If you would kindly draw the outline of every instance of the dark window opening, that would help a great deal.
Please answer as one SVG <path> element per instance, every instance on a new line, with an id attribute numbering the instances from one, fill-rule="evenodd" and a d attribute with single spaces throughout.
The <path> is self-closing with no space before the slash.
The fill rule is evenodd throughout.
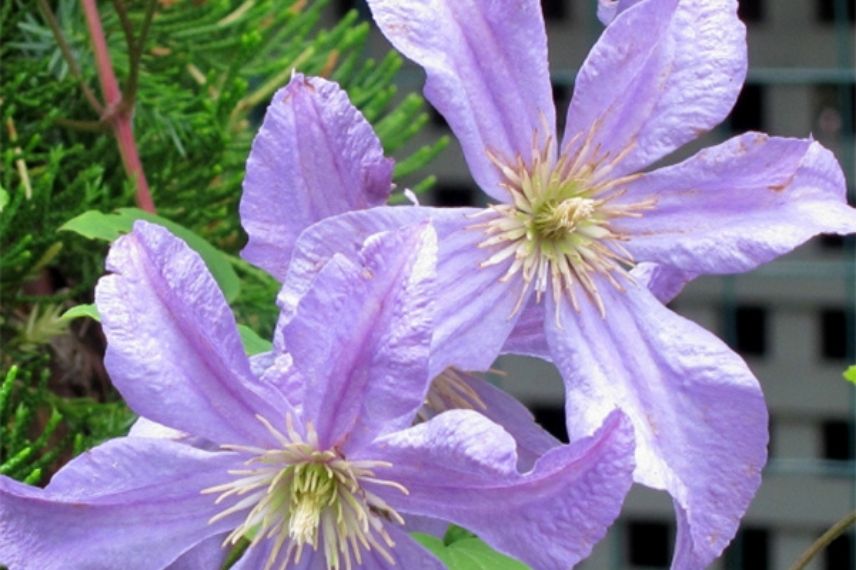
<path id="1" fill-rule="evenodd" d="M 817 5 L 817 16 L 819 21 L 826 23 L 832 23 L 836 21 L 836 17 L 842 17 L 847 21 L 852 24 L 856 21 L 856 9 L 853 0 L 818 0 Z M 839 14 L 835 13 L 838 11 L 842 13 Z"/>
<path id="2" fill-rule="evenodd" d="M 432 204 L 438 206 L 452 207 L 463 206 L 471 206 L 475 204 L 475 198 L 477 193 L 475 188 L 464 184 L 445 184 L 443 185 L 437 185 L 432 191 Z"/>
<path id="3" fill-rule="evenodd" d="M 738 15 L 741 20 L 748 23 L 759 23 L 764 19 L 765 13 L 764 0 L 740 0 L 738 7 Z"/>
<path id="4" fill-rule="evenodd" d="M 564 407 L 560 406 L 539 405 L 531 406 L 531 410 L 537 422 L 548 432 L 561 441 L 567 443 L 569 440 L 566 427 L 565 414 Z"/>
<path id="5" fill-rule="evenodd" d="M 336 0 L 336 10 L 339 17 L 343 16 L 353 9 L 357 11 L 361 18 L 371 20 L 371 13 L 365 0 Z"/>
<path id="6" fill-rule="evenodd" d="M 570 10 L 566 0 L 541 0 L 543 14 L 546 21 L 560 21 L 569 18 L 570 14 Z"/>
<path id="7" fill-rule="evenodd" d="M 843 420 L 831 420 L 821 423 L 822 437 L 823 459 L 847 461 L 854 459 L 853 423 Z"/>
<path id="8" fill-rule="evenodd" d="M 745 528 L 740 530 L 725 555 L 725 567 L 729 569 L 739 569 L 766 570 L 770 569 L 770 534 L 767 529 L 759 528 Z"/>
<path id="9" fill-rule="evenodd" d="M 654 521 L 632 521 L 627 524 L 627 535 L 628 559 L 631 564 L 635 566 L 660 567 L 667 568 L 670 562 L 670 553 L 671 529 L 668 524 Z"/>
<path id="10" fill-rule="evenodd" d="M 764 120 L 765 108 L 765 87 L 755 84 L 745 84 L 728 119 L 729 128 L 736 133 L 741 133 L 747 131 L 763 131 L 765 122 Z"/>
<path id="11" fill-rule="evenodd" d="M 844 359 L 848 357 L 848 351 L 847 326 L 848 314 L 846 310 L 842 308 L 827 308 L 820 311 L 821 343 L 821 356 L 826 359 Z"/>
<path id="12" fill-rule="evenodd" d="M 819 83 L 814 85 L 812 93 L 813 127 L 820 137 L 840 137 L 845 134 L 853 135 L 856 130 L 856 111 L 854 107 L 856 103 L 856 85 L 852 84 Z"/>
<path id="13" fill-rule="evenodd" d="M 449 126 L 443 115 L 432 106 L 429 106 L 429 111 L 430 120 L 431 124 L 436 127 L 441 128 L 446 130 L 450 130 Z"/>
<path id="14" fill-rule="evenodd" d="M 572 89 L 569 85 L 553 83 L 552 86 L 553 100 L 554 98 L 557 117 L 557 129 L 560 134 L 564 130 L 568 108 L 570 103 Z"/>
<path id="15" fill-rule="evenodd" d="M 734 338 L 731 347 L 741 354 L 751 356 L 764 356 L 767 352 L 767 330 L 768 310 L 763 306 L 737 306 L 734 312 Z"/>
<path id="16" fill-rule="evenodd" d="M 847 568 L 853 568 L 856 561 L 854 558 L 854 533 L 851 529 L 851 531 L 843 534 L 830 543 L 826 548 L 824 554 L 824 566 L 826 570 L 837 570 Z"/>

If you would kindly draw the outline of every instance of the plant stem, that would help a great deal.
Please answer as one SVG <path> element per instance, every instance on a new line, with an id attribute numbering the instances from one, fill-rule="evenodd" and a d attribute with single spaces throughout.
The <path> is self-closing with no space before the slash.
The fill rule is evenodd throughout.
<path id="1" fill-rule="evenodd" d="M 124 167 L 128 176 L 134 183 L 136 191 L 136 202 L 141 209 L 154 213 L 155 209 L 133 134 L 132 119 L 132 109 L 122 109 L 122 96 L 111 61 L 100 17 L 95 0 L 81 0 L 85 15 L 96 62 L 96 67 L 103 95 L 107 106 L 105 119 L 109 120 L 114 132 Z"/>
<path id="2" fill-rule="evenodd" d="M 102 115 L 104 111 L 103 107 L 95 95 L 86 83 L 74 56 L 63 34 L 60 26 L 52 10 L 45 0 L 38 0 L 37 5 L 53 35 L 67 64 L 71 74 L 79 83 L 85 97 L 90 105 L 97 114 Z"/>
<path id="3" fill-rule="evenodd" d="M 811 560 L 815 556 L 839 536 L 845 532 L 847 528 L 856 523 L 856 509 L 839 520 L 816 540 L 800 557 L 791 567 L 790 570 L 803 570 Z"/>

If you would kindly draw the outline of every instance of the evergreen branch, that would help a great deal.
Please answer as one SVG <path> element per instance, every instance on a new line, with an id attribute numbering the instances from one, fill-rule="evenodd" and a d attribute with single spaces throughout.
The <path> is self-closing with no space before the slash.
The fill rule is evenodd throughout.
<path id="1" fill-rule="evenodd" d="M 86 82 L 82 74 L 79 66 L 66 40 L 56 17 L 45 0 L 37 0 L 38 8 L 46 22 L 52 33 L 56 42 L 59 47 L 71 74 L 79 83 L 85 97 L 92 108 L 100 116 L 104 113 L 104 108 Z"/>

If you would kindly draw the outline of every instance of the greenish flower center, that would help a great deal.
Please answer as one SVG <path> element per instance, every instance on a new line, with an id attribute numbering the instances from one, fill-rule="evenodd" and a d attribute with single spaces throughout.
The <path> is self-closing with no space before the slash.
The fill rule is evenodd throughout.
<path id="1" fill-rule="evenodd" d="M 610 162 L 596 156 L 589 138 L 576 154 L 555 159 L 556 150 L 551 138 L 542 149 L 534 149 L 531 164 L 526 165 L 520 157 L 511 162 L 487 153 L 502 176 L 502 186 L 509 192 L 510 202 L 489 207 L 486 213 L 492 216 L 488 221 L 472 226 L 483 230 L 487 237 L 478 247 L 491 249 L 491 253 L 480 266 L 486 267 L 510 260 L 509 268 L 501 280 L 508 280 L 518 274 L 522 275 L 523 285 L 514 313 L 520 309 L 530 290 L 534 289 L 539 303 L 543 294 L 551 290 L 558 314 L 559 300 L 566 295 L 575 309 L 580 310 L 579 288 L 605 317 L 605 309 L 598 286 L 604 280 L 619 290 L 624 290 L 617 277 L 628 278 L 626 270 L 634 264 L 630 254 L 621 244 L 628 239 L 611 224 L 615 218 L 640 216 L 654 205 L 653 201 L 630 203 L 622 201 L 624 186 L 639 175 L 611 178 L 607 176 L 621 156 Z"/>
<path id="2" fill-rule="evenodd" d="M 384 526 L 390 522 L 404 524 L 400 515 L 382 499 L 367 488 L 366 483 L 394 488 L 407 495 L 407 490 L 396 482 L 378 478 L 374 472 L 378 469 L 389 469 L 391 464 L 381 461 L 349 461 L 334 449 L 319 450 L 317 434 L 309 423 L 305 438 L 295 430 L 290 418 L 285 435 L 260 416 L 261 421 L 281 444 L 281 448 L 265 449 L 243 446 L 223 446 L 228 450 L 247 454 L 246 468 L 228 472 L 237 479 L 223 485 L 206 489 L 202 493 L 219 493 L 216 503 L 237 497 L 236 502 L 209 521 L 215 522 L 235 513 L 246 512 L 244 522 L 232 531 L 224 543 L 234 545 L 249 537 L 251 548 L 266 539 L 274 542 L 265 569 L 274 567 L 285 568 L 300 562 L 304 547 L 323 548 L 327 570 L 349 569 L 355 564 L 362 564 L 362 551 L 373 551 L 392 563 L 390 549 L 395 545 Z"/>

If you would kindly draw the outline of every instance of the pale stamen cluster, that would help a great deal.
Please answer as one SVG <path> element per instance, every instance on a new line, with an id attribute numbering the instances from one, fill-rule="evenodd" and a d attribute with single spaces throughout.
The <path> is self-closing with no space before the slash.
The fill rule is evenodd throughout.
<path id="1" fill-rule="evenodd" d="M 487 406 L 480 396 L 464 379 L 461 372 L 450 366 L 434 379 L 427 393 L 424 404 L 417 414 L 417 421 L 425 421 L 445 411 L 456 409 L 483 411 L 487 410 Z"/>
<path id="2" fill-rule="evenodd" d="M 503 176 L 502 185 L 511 195 L 511 203 L 490 206 L 485 212 L 492 219 L 470 227 L 482 229 L 489 237 L 478 245 L 482 248 L 499 248 L 480 265 L 486 267 L 512 259 L 511 265 L 500 281 L 507 281 L 520 272 L 524 284 L 512 315 L 519 311 L 530 290 L 534 287 L 537 303 L 550 286 L 555 301 L 557 322 L 561 295 L 567 294 L 575 310 L 580 310 L 577 286 L 581 287 L 603 316 L 606 310 L 593 275 L 600 274 L 617 290 L 623 290 L 619 277 L 630 278 L 626 270 L 634 264 L 632 256 L 622 244 L 628 237 L 615 229 L 610 223 L 613 219 L 623 217 L 641 217 L 643 212 L 655 206 L 654 199 L 633 203 L 618 203 L 617 199 L 625 193 L 625 186 L 641 175 L 637 174 L 610 179 L 608 175 L 633 147 L 629 147 L 613 156 L 602 152 L 592 142 L 596 124 L 575 153 L 565 152 L 555 161 L 555 140 L 551 137 L 538 149 L 536 132 L 533 142 L 533 160 L 528 166 L 519 155 L 512 163 L 488 151 L 489 157 Z M 566 149 L 572 148 L 579 141 L 579 137 L 568 142 Z"/>
<path id="3" fill-rule="evenodd" d="M 298 565 L 307 544 L 317 551 L 321 542 L 328 570 L 350 569 L 363 563 L 362 551 L 374 551 L 391 564 L 395 562 L 390 552 L 395 545 L 384 525 L 386 520 L 403 525 L 403 518 L 380 497 L 365 488 L 365 482 L 391 487 L 407 495 L 408 490 L 396 482 L 375 477 L 375 469 L 392 467 L 388 462 L 363 460 L 350 462 L 335 450 L 320 450 L 317 434 L 311 423 L 307 425 L 305 438 L 298 433 L 290 416 L 286 420 L 286 434 L 281 433 L 264 418 L 257 416 L 282 447 L 274 449 L 227 444 L 224 449 L 249 455 L 245 469 L 228 471 L 237 479 L 225 484 L 205 489 L 202 493 L 221 493 L 216 500 L 218 504 L 233 496 L 239 500 L 211 519 L 210 524 L 241 511 L 249 511 L 244 520 L 224 541 L 224 545 L 235 545 L 243 539 L 250 539 L 250 548 L 265 540 L 273 540 L 273 545 L 264 570 L 273 568 L 284 548 L 278 569 L 283 570 L 292 562 Z"/>

